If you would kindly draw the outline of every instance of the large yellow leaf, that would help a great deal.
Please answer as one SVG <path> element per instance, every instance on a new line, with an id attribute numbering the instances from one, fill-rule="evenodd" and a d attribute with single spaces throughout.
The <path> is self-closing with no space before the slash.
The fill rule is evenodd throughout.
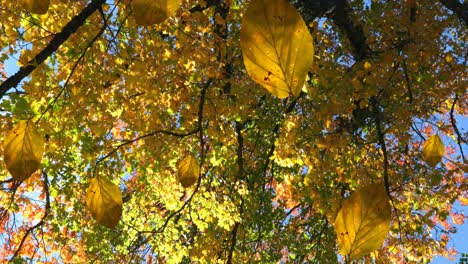
<path id="1" fill-rule="evenodd" d="M 115 184 L 106 179 L 99 177 L 94 177 L 91 181 L 88 189 L 86 195 L 86 204 L 90 211 L 94 219 L 100 224 L 109 228 L 114 228 L 117 224 L 121 216 L 122 212 L 122 203 L 123 205 L 122 196 L 120 190 Z"/>
<path id="2" fill-rule="evenodd" d="M 338 214 L 334 223 L 340 249 L 340 253 L 351 261 L 358 259 L 381 247 L 384 240 L 387 236 L 391 219 L 391 208 L 389 202 L 389 198 L 383 183 L 379 182 L 362 188 L 356 191 L 348 198 L 343 201 L 342 206 Z"/>
<path id="3" fill-rule="evenodd" d="M 169 17 L 174 14 L 179 7 L 182 1 L 180 0 L 132 0 L 132 8 L 134 16 L 136 20 L 137 25 L 145 26 L 160 23 L 164 21 Z"/>
<path id="4" fill-rule="evenodd" d="M 49 6 L 49 0 L 19 0 L 20 4 L 27 10 L 32 13 L 39 14 L 43 14 L 47 13 Z"/>
<path id="5" fill-rule="evenodd" d="M 39 168 L 44 150 L 44 140 L 37 130 L 33 122 L 23 120 L 18 123 L 8 134 L 5 141 L 4 155 L 4 159 L 7 169 L 15 180 L 22 181 L 29 177 Z"/>
<path id="6" fill-rule="evenodd" d="M 187 188 L 194 184 L 197 180 L 200 172 L 200 167 L 195 157 L 189 155 L 180 161 L 179 160 L 178 167 L 178 180 L 184 188 Z"/>
<path id="7" fill-rule="evenodd" d="M 283 98 L 291 94 L 295 96 L 299 95 L 306 79 L 308 72 L 312 65 L 313 59 L 313 41 L 307 27 L 299 14 L 292 5 L 285 0 L 252 0 L 242 20 L 242 27 L 240 37 L 240 41 L 244 63 L 248 73 L 253 80 L 261 85 L 274 95 Z"/>
<path id="8" fill-rule="evenodd" d="M 429 166 L 434 167 L 441 161 L 444 154 L 444 145 L 442 141 L 438 135 L 432 135 L 432 136 L 428 138 L 425 142 L 423 146 L 423 157 L 426 162 Z"/>

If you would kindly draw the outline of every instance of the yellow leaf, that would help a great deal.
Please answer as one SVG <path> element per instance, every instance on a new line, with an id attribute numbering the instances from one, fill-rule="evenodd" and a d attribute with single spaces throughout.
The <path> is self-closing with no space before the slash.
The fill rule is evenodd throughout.
<path id="1" fill-rule="evenodd" d="M 91 181 L 88 189 L 86 195 L 86 204 L 92 215 L 95 220 L 100 224 L 109 228 L 114 228 L 117 224 L 121 216 L 122 212 L 122 203 L 123 205 L 122 196 L 120 190 L 117 185 L 106 179 L 99 177 L 94 177 Z"/>
<path id="2" fill-rule="evenodd" d="M 447 63 L 451 63 L 453 59 L 453 56 L 450 54 L 448 54 L 445 56 L 445 60 Z"/>
<path id="3" fill-rule="evenodd" d="M 348 198 L 343 201 L 342 206 L 335 220 L 335 229 L 337 236 L 341 254 L 347 257 L 349 262 L 358 259 L 381 247 L 384 241 L 387 236 L 391 219 L 391 208 L 389 202 L 389 198 L 383 183 L 379 182 L 362 188 L 356 191 Z"/>
<path id="4" fill-rule="evenodd" d="M 429 166 L 434 167 L 441 161 L 444 154 L 444 145 L 442 141 L 438 135 L 432 135 L 432 136 L 428 138 L 425 142 L 423 146 L 423 152 L 422 154 L 424 159 Z"/>
<path id="5" fill-rule="evenodd" d="M 242 27 L 240 37 L 240 41 L 245 67 L 250 77 L 274 95 L 283 98 L 291 94 L 295 96 L 299 95 L 306 79 L 308 71 L 311 68 L 313 60 L 313 41 L 307 27 L 299 14 L 292 5 L 285 0 L 252 0 L 242 20 Z"/>
<path id="6" fill-rule="evenodd" d="M 144 26 L 156 24 L 163 22 L 169 17 L 174 14 L 179 7 L 182 1 L 180 0 L 132 0 L 132 8 L 137 25 Z"/>
<path id="7" fill-rule="evenodd" d="M 178 163 L 178 180 L 184 188 L 187 188 L 194 184 L 197 180 L 200 172 L 200 167 L 195 157 L 191 156 L 187 156 Z"/>
<path id="8" fill-rule="evenodd" d="M 372 66 L 370 62 L 366 61 L 364 64 L 364 69 L 367 70 L 371 69 Z"/>
<path id="9" fill-rule="evenodd" d="M 49 0 L 21 0 L 19 1 L 23 8 L 32 13 L 39 14 L 43 14 L 47 13 L 49 6 Z"/>
<path id="10" fill-rule="evenodd" d="M 44 140 L 37 130 L 33 122 L 22 120 L 9 132 L 5 140 L 4 159 L 7 169 L 15 180 L 22 181 L 29 177 L 39 168 L 44 150 Z"/>

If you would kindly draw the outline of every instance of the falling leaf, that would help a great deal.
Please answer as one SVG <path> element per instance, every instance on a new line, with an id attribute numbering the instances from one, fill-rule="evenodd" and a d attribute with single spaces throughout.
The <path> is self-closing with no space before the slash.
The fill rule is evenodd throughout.
<path id="1" fill-rule="evenodd" d="M 367 60 L 364 64 L 364 69 L 366 70 L 370 70 L 372 66 L 373 65 L 369 62 Z"/>
<path id="2" fill-rule="evenodd" d="M 86 204 L 90 211 L 94 219 L 100 224 L 109 228 L 114 228 L 117 224 L 121 216 L 122 212 L 122 196 L 120 190 L 117 185 L 106 179 L 99 177 L 94 177 L 91 181 L 88 189 L 86 195 Z"/>
<path id="3" fill-rule="evenodd" d="M 379 182 L 362 188 L 356 191 L 348 198 L 343 201 L 342 206 L 335 220 L 335 229 L 337 236 L 341 254 L 346 257 L 351 261 L 358 259 L 381 247 L 384 241 L 387 236 L 391 219 L 391 208 L 389 202 L 389 198 L 383 183 Z"/>
<path id="4" fill-rule="evenodd" d="M 444 149 L 444 145 L 442 141 L 438 135 L 432 135 L 432 136 L 428 138 L 425 142 L 423 146 L 423 152 L 422 154 L 424 159 L 429 166 L 434 167 L 441 161 L 445 151 Z"/>
<path id="5" fill-rule="evenodd" d="M 32 13 L 39 14 L 43 14 L 47 13 L 49 6 L 49 0 L 19 0 L 20 4 L 28 11 Z"/>
<path id="6" fill-rule="evenodd" d="M 137 25 L 145 26 L 150 25 L 157 24 L 165 21 L 169 17 L 174 14 L 179 7 L 182 1 L 180 0 L 132 0 L 132 8 L 133 12 Z"/>
<path id="7" fill-rule="evenodd" d="M 445 56 L 445 60 L 447 63 L 451 63 L 453 59 L 453 56 L 450 54 L 448 54 Z"/>
<path id="8" fill-rule="evenodd" d="M 5 140 L 4 159 L 8 170 L 15 180 L 22 181 L 31 176 L 40 166 L 44 149 L 44 140 L 37 130 L 33 122 L 31 121 L 22 120 L 9 132 Z"/>
<path id="9" fill-rule="evenodd" d="M 200 167 L 195 157 L 189 155 L 180 161 L 179 160 L 178 167 L 178 180 L 184 188 L 187 188 L 194 184 L 197 180 L 200 172 Z"/>
<path id="10" fill-rule="evenodd" d="M 313 59 L 313 41 L 307 27 L 299 14 L 292 5 L 285 0 L 253 0 L 250 3 L 246 13 L 243 18 L 240 38 L 240 42 L 245 66 L 249 75 L 253 80 L 261 85 L 274 95 L 283 98 L 291 94 L 295 96 L 299 95 L 306 79 L 308 72 L 312 65 Z"/>

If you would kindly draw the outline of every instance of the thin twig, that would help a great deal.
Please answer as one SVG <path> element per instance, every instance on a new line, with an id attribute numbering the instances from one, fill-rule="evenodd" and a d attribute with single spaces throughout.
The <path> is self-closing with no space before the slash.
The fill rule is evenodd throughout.
<path id="1" fill-rule="evenodd" d="M 202 89 L 200 94 L 200 98 L 198 116 L 198 126 L 196 130 L 189 133 L 187 133 L 191 135 L 199 132 L 200 148 L 200 167 L 202 167 L 204 163 L 206 154 L 205 151 L 204 130 L 203 123 L 203 114 L 206 95 L 207 90 L 211 85 L 213 79 L 209 79 L 205 84 Z M 141 235 L 147 233 L 151 234 L 155 234 L 164 232 L 171 219 L 176 216 L 180 214 L 191 202 L 195 195 L 198 191 L 201 185 L 202 180 L 208 172 L 210 168 L 206 168 L 204 172 L 201 170 L 194 190 L 190 196 L 183 204 L 180 208 L 169 215 L 166 219 L 163 224 L 160 228 L 148 231 L 141 231 L 137 234 Z M 136 245 L 132 247 L 137 249 L 143 245 L 149 242 L 150 236 L 146 236 Z M 130 263 L 134 258 L 137 250 L 135 250 L 132 254 L 130 258 Z M 175 135 L 180 136 L 181 134 L 177 134 L 170 132 L 165 131 L 164 133 L 170 133 L 171 135 Z M 133 142 L 131 142 L 124 142 L 125 146 Z M 114 150 L 112 154 L 110 152 L 107 156 L 111 155 L 118 150 Z M 142 137 L 152 136 L 150 135 L 146 135 Z M 137 139 L 131 141 L 135 142 Z M 188 134 L 183 134 L 184 136 Z"/>
<path id="2" fill-rule="evenodd" d="M 50 198 L 49 185 L 47 173 L 43 170 L 42 173 L 44 177 L 44 190 L 46 195 L 45 200 L 46 198 L 46 203 L 43 216 L 42 217 L 40 221 L 35 225 L 29 228 L 23 236 L 23 237 L 19 245 L 10 259 L 10 262 L 14 260 L 17 257 L 21 250 L 26 240 L 31 233 L 37 228 L 43 225 L 45 220 L 49 213 L 50 207 Z"/>
<path id="3" fill-rule="evenodd" d="M 102 8 L 99 8 L 100 13 L 104 21 L 103 25 L 100 30 L 87 45 L 83 51 L 80 55 L 78 59 L 73 66 L 70 73 L 67 78 L 62 88 L 58 94 L 55 97 L 51 103 L 47 105 L 46 109 L 44 110 L 39 118 L 36 122 L 37 123 L 59 99 L 65 90 L 68 86 L 68 84 L 76 69 L 79 64 L 84 57 L 87 52 L 98 38 L 103 34 L 107 26 L 107 20 L 104 13 L 103 14 Z"/>
<path id="4" fill-rule="evenodd" d="M 96 161 L 95 166 L 94 173 L 96 170 L 98 165 L 105 160 L 114 154 L 121 148 L 125 146 L 129 145 L 137 141 L 150 137 L 155 136 L 159 134 L 163 134 L 181 138 L 189 136 L 197 133 L 198 131 L 198 127 L 197 129 L 186 133 L 179 133 L 171 131 L 163 130 L 158 130 L 138 137 L 130 140 L 126 140 L 122 143 L 113 148 L 111 151 L 104 156 L 100 158 Z"/>
<path id="5" fill-rule="evenodd" d="M 462 159 L 465 163 L 466 161 L 461 143 L 464 142 L 462 143 L 468 144 L 468 143 L 462 136 L 457 127 L 454 115 L 455 106 L 457 102 L 458 98 L 458 96 L 456 93 L 455 96 L 453 103 L 451 107 L 450 114 L 450 118 L 452 126 L 457 136 L 457 143 L 459 146 Z"/>
<path id="6" fill-rule="evenodd" d="M 375 97 L 372 97 L 371 100 L 373 107 L 375 124 L 377 132 L 379 144 L 381 147 L 383 153 L 384 177 L 384 183 L 386 191 L 395 213 L 398 222 L 398 226 L 400 231 L 400 242 L 402 242 L 400 217 L 394 201 L 391 195 L 390 190 L 389 177 L 388 173 L 389 167 L 388 154 L 386 146 L 385 137 L 385 133 L 381 126 L 381 120 L 379 107 L 379 103 Z"/>
<path id="7" fill-rule="evenodd" d="M 406 83 L 406 84 L 408 91 L 409 102 L 411 103 L 413 100 L 412 90 L 407 67 L 406 60 L 407 59 L 403 58 L 403 67 L 404 75 Z"/>

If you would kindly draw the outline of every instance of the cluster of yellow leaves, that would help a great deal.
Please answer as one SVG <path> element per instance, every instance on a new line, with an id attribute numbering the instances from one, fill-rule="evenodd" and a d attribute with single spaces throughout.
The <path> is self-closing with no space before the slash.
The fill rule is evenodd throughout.
<path id="1" fill-rule="evenodd" d="M 133 0 L 130 5 L 118 5 L 123 10 L 130 9 L 138 25 L 157 25 L 141 34 L 123 24 L 119 37 L 124 41 L 106 42 L 105 38 L 97 39 L 72 75 L 73 56 L 83 51 L 84 46 L 76 45 L 88 42 L 102 21 L 98 13 L 62 46 L 56 54 L 59 70 L 55 72 L 40 66 L 23 86 L 29 95 L 36 96 L 35 108 L 39 109 L 47 104 L 46 94 L 57 94 L 61 82 L 71 74 L 69 86 L 63 89 L 68 96 L 57 101 L 65 105 L 57 107 L 65 114 L 82 115 L 83 121 L 48 116 L 54 138 L 50 144 L 55 146 L 54 151 L 66 147 L 68 153 L 77 153 L 90 163 L 101 149 L 111 148 L 115 142 L 150 132 L 154 129 L 166 128 L 175 123 L 183 130 L 191 129 L 196 121 L 195 106 L 198 102 L 199 84 L 208 78 L 223 78 L 223 69 L 216 45 L 202 35 L 213 32 L 209 22 L 214 16 L 218 24 L 223 24 L 218 13 L 202 12 L 185 12 L 181 18 L 184 23 L 169 27 L 159 24 L 174 14 L 182 1 L 153 1 Z M 268 1 L 252 0 L 242 22 L 241 45 L 245 68 L 251 78 L 277 97 L 299 96 L 309 72 L 313 72 L 317 87 L 306 87 L 315 96 L 299 101 L 304 116 L 297 115 L 283 123 L 286 137 L 277 141 L 273 159 L 274 166 L 292 169 L 306 165 L 310 173 L 304 181 L 325 193 L 325 187 L 333 189 L 332 193 L 313 199 L 316 211 L 324 210 L 330 221 L 335 223 L 341 253 L 352 261 L 381 246 L 386 234 L 382 224 L 374 223 L 375 212 L 381 210 L 386 222 L 385 197 L 365 192 L 366 188 L 359 188 L 347 199 L 342 202 L 338 184 L 349 185 L 353 189 L 369 178 L 359 171 L 369 168 L 379 171 L 381 161 L 372 156 L 376 149 L 360 152 L 349 137 L 339 134 L 317 138 L 321 131 L 333 132 L 339 125 L 332 114 L 346 114 L 354 110 L 352 104 L 343 98 L 362 99 L 359 106 L 366 107 L 367 98 L 377 94 L 375 87 L 384 86 L 396 58 L 391 54 L 383 61 L 366 61 L 355 65 L 355 76 L 341 76 L 346 68 L 332 62 L 340 54 L 329 52 L 337 40 L 332 35 L 324 37 L 320 55 L 320 69 L 313 64 L 313 41 L 302 19 L 287 1 Z M 179 226 L 171 222 L 164 236 L 164 245 L 153 245 L 155 250 L 164 247 L 161 256 L 173 256 L 172 261 L 181 260 L 187 249 L 178 251 L 185 234 L 193 223 L 204 233 L 193 247 L 194 256 L 199 254 L 201 263 L 210 253 L 216 261 L 216 250 L 222 250 L 216 225 L 230 233 L 235 221 L 240 221 L 232 194 L 221 191 L 233 182 L 231 160 L 237 142 L 230 124 L 233 116 L 240 121 L 250 119 L 251 106 L 258 103 L 256 96 L 262 93 L 250 88 L 251 82 L 237 76 L 231 79 L 233 101 L 224 100 L 217 83 L 209 89 L 203 118 L 210 121 L 206 133 L 212 144 L 205 160 L 210 163 L 210 170 L 215 170 L 207 181 L 218 193 L 211 191 L 206 198 L 203 179 L 199 192 L 193 201 L 193 211 L 184 211 Z M 125 185 L 135 191 L 134 197 L 147 197 L 145 203 L 133 197 L 122 213 L 122 195 L 117 185 L 99 176 L 92 179 L 86 194 L 86 205 L 98 223 L 111 228 L 116 226 L 122 214 L 126 221 L 140 221 L 139 230 L 147 230 L 165 216 L 165 210 L 155 210 L 154 201 L 161 200 L 168 212 L 179 209 L 183 203 L 178 185 L 187 188 L 197 182 L 201 167 L 194 156 L 187 156 L 174 165 L 179 157 L 177 140 L 165 138 L 146 142 L 140 141 L 121 153 L 127 167 Z M 69 19 L 63 19 L 63 14 L 70 16 L 82 9 L 86 1 L 75 2 L 67 13 L 58 11 L 69 2 L 61 1 L 50 6 L 49 13 L 38 20 L 44 30 L 39 30 L 25 19 L 21 23 L 28 30 L 23 34 L 27 42 L 34 42 L 33 49 L 22 51 L 21 62 L 28 62 L 45 42 L 37 41 L 59 31 Z M 439 142 L 431 137 L 425 142 L 422 154 L 426 163 L 433 167 L 440 162 L 443 154 Z M 301 180 L 291 173 L 281 185 L 288 199 L 288 207 L 294 206 L 302 194 L 295 190 Z M 241 58 L 235 47 L 237 38 L 226 40 L 219 53 Z M 419 64 L 410 53 L 408 62 L 409 72 L 416 72 Z M 163 162 L 171 155 L 174 162 L 170 165 L 156 165 L 151 172 L 147 165 Z M 412 116 L 401 114 L 410 108 L 388 109 L 397 116 Z M 394 84 L 396 96 L 406 91 L 405 86 Z M 7 22 L 5 28 L 12 36 L 19 33 Z M 374 236 L 370 238 L 363 232 L 377 226 Z M 161 34 L 175 36 L 174 41 L 161 40 Z M 258 131 L 267 131 L 271 124 L 257 125 Z M 245 164 L 251 165 L 252 160 L 261 156 L 245 157 Z M 301 152 L 297 151 L 299 142 L 311 145 L 311 149 L 301 146 Z M 242 196 L 250 195 L 251 190 L 246 187 L 240 192 Z M 360 220 L 367 228 L 354 230 Z M 180 140 L 192 147 L 196 140 Z M 127 13 L 122 11 L 120 19 L 125 22 Z M 16 166 L 16 171 L 26 170 L 26 166 Z M 365 217 L 357 218 L 363 211 L 370 212 Z M 183 220 L 189 213 L 194 222 Z M 454 58 L 445 56 L 445 61 L 450 64 Z M 77 124 L 83 125 L 84 130 L 75 130 Z M 131 219 L 139 209 L 138 220 Z M 66 188 L 79 185 L 67 182 Z M 386 194 L 381 183 L 377 189 Z M 383 202 L 378 205 L 369 203 L 374 200 Z M 403 125 L 396 125 L 397 129 L 405 130 Z M 110 130 L 113 138 L 106 138 Z M 115 46 L 111 53 L 105 50 Z M 117 166 L 108 171 L 118 171 Z M 316 122 L 304 122 L 305 118 Z M 276 171 L 275 177 L 283 177 Z M 127 232 L 123 224 L 121 232 Z M 382 43 L 372 39 L 371 43 Z M 350 157 L 361 158 L 350 161 Z"/>

